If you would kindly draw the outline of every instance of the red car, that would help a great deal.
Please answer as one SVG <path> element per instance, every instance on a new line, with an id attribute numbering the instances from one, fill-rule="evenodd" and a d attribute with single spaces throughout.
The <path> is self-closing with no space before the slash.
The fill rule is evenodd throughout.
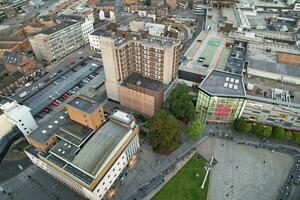
<path id="1" fill-rule="evenodd" d="M 64 92 L 63 97 L 69 98 L 71 96 L 67 93 L 65 93 Z"/>
<path id="2" fill-rule="evenodd" d="M 58 105 L 60 104 L 55 101 L 53 101 L 52 104 L 53 105 L 57 107 L 58 106 L 60 106 Z"/>
<path id="3" fill-rule="evenodd" d="M 48 113 L 50 112 L 48 108 L 44 108 L 43 111 L 43 112 Z"/>

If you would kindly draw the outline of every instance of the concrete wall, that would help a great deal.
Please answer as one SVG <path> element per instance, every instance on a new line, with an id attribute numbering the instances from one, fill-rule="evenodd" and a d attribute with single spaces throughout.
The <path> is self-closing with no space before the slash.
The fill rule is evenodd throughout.
<path id="1" fill-rule="evenodd" d="M 103 61 L 104 70 L 105 74 L 106 80 L 105 84 L 108 98 L 119 102 L 118 87 L 120 84 L 120 78 L 118 66 L 118 59 L 115 47 L 115 44 L 113 39 L 106 37 L 100 37 L 100 43 Z"/>
<path id="2" fill-rule="evenodd" d="M 12 132 L 12 130 L 14 126 L 14 124 L 10 122 L 5 114 L 1 114 L 0 117 L 0 128 L 1 126 L 0 133 L 0 139 L 5 135 L 9 133 L 11 130 Z"/>

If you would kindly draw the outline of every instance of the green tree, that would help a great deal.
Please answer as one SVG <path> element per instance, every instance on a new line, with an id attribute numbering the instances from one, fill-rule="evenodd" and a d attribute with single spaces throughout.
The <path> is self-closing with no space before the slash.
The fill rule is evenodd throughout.
<path id="1" fill-rule="evenodd" d="M 263 136 L 264 134 L 265 129 L 263 125 L 263 124 L 260 123 L 256 123 L 252 128 L 252 133 L 253 133 L 258 136 Z"/>
<path id="2" fill-rule="evenodd" d="M 195 120 L 193 121 L 188 125 L 187 130 L 187 135 L 191 138 L 196 138 L 200 136 L 201 136 L 202 131 L 203 127 L 203 125 L 200 120 Z"/>
<path id="3" fill-rule="evenodd" d="M 233 129 L 238 132 L 246 133 L 250 131 L 251 129 L 251 125 L 247 123 L 245 119 L 243 118 L 239 118 L 235 120 L 233 124 Z"/>
<path id="4" fill-rule="evenodd" d="M 295 132 L 294 137 L 296 143 L 300 145 L 300 132 Z"/>
<path id="5" fill-rule="evenodd" d="M 272 134 L 272 127 L 271 126 L 268 126 L 264 127 L 264 132 L 263 130 L 262 136 L 266 137 L 270 137 Z"/>
<path id="6" fill-rule="evenodd" d="M 292 140 L 293 138 L 293 132 L 289 130 L 287 131 L 286 131 L 285 135 L 286 133 L 286 139 L 288 140 Z"/>
<path id="7" fill-rule="evenodd" d="M 284 128 L 280 127 L 275 127 L 273 131 L 273 135 L 275 138 L 282 139 L 286 139 L 286 136 Z"/>
<path id="8" fill-rule="evenodd" d="M 174 150 L 179 146 L 181 138 L 181 125 L 176 118 L 172 115 L 163 110 L 154 115 L 149 124 L 149 136 L 150 142 L 153 147 L 153 150 L 160 153 L 169 153 Z"/>
<path id="9" fill-rule="evenodd" d="M 172 92 L 170 96 L 170 101 L 169 99 L 170 106 L 170 110 L 175 117 L 179 119 L 188 119 L 188 120 L 192 119 L 193 116 L 195 111 L 195 107 L 192 101 L 192 96 L 188 93 L 190 93 L 190 90 L 187 85 L 183 83 L 179 83 L 176 87 Z"/>

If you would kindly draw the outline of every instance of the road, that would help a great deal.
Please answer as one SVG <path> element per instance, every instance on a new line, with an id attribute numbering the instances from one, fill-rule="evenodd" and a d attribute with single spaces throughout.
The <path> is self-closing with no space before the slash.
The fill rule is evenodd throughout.
<path id="1" fill-rule="evenodd" d="M 31 112 L 34 116 L 40 112 L 46 107 L 50 104 L 56 99 L 60 97 L 66 92 L 73 88 L 76 85 L 82 81 L 82 80 L 97 69 L 92 66 L 94 64 L 99 64 L 99 61 L 95 62 L 96 61 L 88 61 L 87 65 L 79 68 L 78 71 L 74 72 L 70 70 L 70 71 L 60 78 L 55 81 L 51 84 L 41 90 L 40 90 L 28 99 L 21 103 L 31 108 Z"/>
<path id="2" fill-rule="evenodd" d="M 91 55 L 92 55 L 92 53 L 89 45 L 85 45 L 84 47 L 80 48 L 68 55 L 64 58 L 60 60 L 56 61 L 45 67 L 45 72 L 47 71 L 48 73 L 41 77 L 31 85 L 28 87 L 24 87 L 17 92 L 12 98 L 16 100 L 19 103 L 21 103 L 28 98 L 27 96 L 23 98 L 22 98 L 18 95 L 26 91 L 31 93 L 29 94 L 31 95 L 35 93 L 39 91 L 38 90 L 42 89 L 52 82 L 53 82 L 68 70 L 68 69 L 73 67 L 79 63 L 82 62 L 82 58 L 81 60 L 80 57 L 85 58 Z M 58 73 L 58 76 L 52 77 L 50 76 L 54 73 Z M 34 88 L 37 87 L 37 88 L 38 89 L 34 90 L 31 88 Z M 40 87 L 39 84 L 44 84 Z M 57 72 L 61 71 L 61 73 Z M 44 82 L 46 81 L 47 83 Z"/>

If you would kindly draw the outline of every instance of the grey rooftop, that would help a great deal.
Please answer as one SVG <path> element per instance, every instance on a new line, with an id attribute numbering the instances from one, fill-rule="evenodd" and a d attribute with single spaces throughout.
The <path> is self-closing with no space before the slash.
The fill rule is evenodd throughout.
<path id="1" fill-rule="evenodd" d="M 69 104 L 71 106 L 88 113 L 93 112 L 100 104 L 101 103 L 79 96 L 77 97 L 76 97 L 71 101 L 67 104 Z"/>
<path id="2" fill-rule="evenodd" d="M 245 97 L 245 91 L 243 83 L 243 79 L 242 75 L 239 75 L 228 72 L 217 70 L 213 70 L 203 81 L 200 86 L 200 89 L 203 90 L 213 96 L 215 95 L 220 96 L 243 97 Z"/>

